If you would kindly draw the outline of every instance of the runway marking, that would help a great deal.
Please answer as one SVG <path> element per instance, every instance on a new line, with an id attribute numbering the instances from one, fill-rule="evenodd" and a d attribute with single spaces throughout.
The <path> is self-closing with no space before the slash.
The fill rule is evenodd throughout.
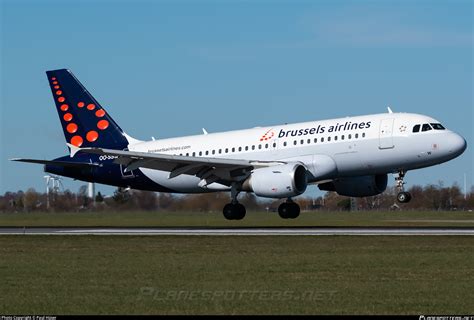
<path id="1" fill-rule="evenodd" d="M 431 222 L 440 223 L 473 223 L 474 225 L 474 220 L 469 219 L 463 220 L 448 220 L 428 219 L 412 219 L 400 220 L 396 219 L 398 220 L 388 220 L 386 221 L 395 222 L 406 222 L 415 223 L 426 222 L 433 223 Z"/>
<path id="2" fill-rule="evenodd" d="M 144 235 L 157 236 L 161 235 L 206 236 L 279 236 L 332 236 L 336 235 L 349 236 L 382 236 L 396 236 L 429 235 L 474 235 L 474 228 L 425 228 L 421 227 L 407 228 L 359 228 L 351 227 L 343 228 L 339 227 L 313 228 L 301 228 L 195 228 L 0 228 L 0 235 Z"/>

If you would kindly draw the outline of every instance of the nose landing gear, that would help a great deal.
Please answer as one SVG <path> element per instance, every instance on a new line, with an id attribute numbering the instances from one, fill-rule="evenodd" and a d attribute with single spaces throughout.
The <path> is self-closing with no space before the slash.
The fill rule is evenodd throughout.
<path id="1" fill-rule="evenodd" d="M 408 203 L 411 199 L 412 197 L 410 193 L 404 191 L 404 186 L 405 182 L 403 180 L 406 173 L 405 171 L 401 170 L 400 170 L 395 178 L 397 191 L 398 189 L 397 200 L 401 203 Z"/>

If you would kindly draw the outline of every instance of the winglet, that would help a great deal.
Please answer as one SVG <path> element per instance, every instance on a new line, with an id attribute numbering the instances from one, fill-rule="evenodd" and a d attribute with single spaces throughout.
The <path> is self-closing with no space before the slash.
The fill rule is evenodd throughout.
<path id="1" fill-rule="evenodd" d="M 70 156 L 71 158 L 74 157 L 77 152 L 80 151 L 80 148 L 73 145 L 69 143 L 66 143 L 67 145 L 70 149 Z"/>
<path id="2" fill-rule="evenodd" d="M 388 113 L 392 114 L 393 112 L 389 106 L 387 106 Z"/>
<path id="3" fill-rule="evenodd" d="M 208 134 L 207 130 L 204 128 L 202 128 L 203 134 L 206 135 Z"/>

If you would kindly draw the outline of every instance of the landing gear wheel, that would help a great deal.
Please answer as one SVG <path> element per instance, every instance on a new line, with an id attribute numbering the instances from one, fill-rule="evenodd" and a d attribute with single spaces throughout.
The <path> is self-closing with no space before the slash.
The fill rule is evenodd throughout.
<path id="1" fill-rule="evenodd" d="M 223 213 L 224 217 L 228 220 L 240 220 L 244 218 L 246 214 L 246 210 L 244 205 L 243 205 L 239 203 L 238 204 L 237 197 L 240 191 L 238 185 L 234 182 L 231 187 L 231 196 L 232 200 L 231 203 L 226 204 L 223 209 Z"/>
<path id="2" fill-rule="evenodd" d="M 281 218 L 286 219 L 294 219 L 298 217 L 300 213 L 300 208 L 298 204 L 294 202 L 290 201 L 280 204 L 280 205 L 278 209 L 278 212 Z"/>
<path id="3" fill-rule="evenodd" d="M 246 210 L 245 208 L 242 204 L 238 203 L 230 203 L 225 205 L 223 209 L 223 213 L 224 217 L 228 220 L 240 220 L 244 218 L 246 214 Z"/>
<path id="4" fill-rule="evenodd" d="M 244 218 L 246 214 L 246 210 L 245 206 L 239 203 L 235 204 L 237 210 L 237 214 L 235 218 L 235 220 L 240 220 Z"/>
<path id="5" fill-rule="evenodd" d="M 234 208 L 233 204 L 229 203 L 230 204 L 226 204 L 223 209 L 223 213 L 224 217 L 228 220 L 233 220 L 234 218 Z"/>
<path id="6" fill-rule="evenodd" d="M 397 200 L 401 203 L 408 203 L 411 199 L 411 194 L 408 192 L 399 192 L 397 196 Z"/>

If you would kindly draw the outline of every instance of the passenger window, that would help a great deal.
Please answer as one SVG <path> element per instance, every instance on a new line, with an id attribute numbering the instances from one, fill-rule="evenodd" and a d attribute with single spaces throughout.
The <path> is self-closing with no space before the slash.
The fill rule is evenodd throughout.
<path id="1" fill-rule="evenodd" d="M 227 147 L 225 150 L 225 153 L 228 153 L 229 149 Z"/>
<path id="2" fill-rule="evenodd" d="M 196 153 L 194 152 L 193 151 L 192 156 L 195 157 Z"/>
<path id="3" fill-rule="evenodd" d="M 311 139 L 308 139 L 307 142 L 309 145 L 311 143 Z"/>
<path id="4" fill-rule="evenodd" d="M 249 147 L 247 146 L 245 146 L 245 151 L 248 151 Z"/>
<path id="5" fill-rule="evenodd" d="M 443 126 L 439 123 L 431 123 L 431 127 L 432 125 L 433 129 L 438 130 L 445 130 L 444 126 Z"/>
<path id="6" fill-rule="evenodd" d="M 331 137 L 328 137 L 327 140 L 329 143 L 331 141 Z"/>
<path id="7" fill-rule="evenodd" d="M 420 125 L 418 124 L 414 126 L 413 129 L 413 133 L 416 133 L 420 131 Z"/>
<path id="8" fill-rule="evenodd" d="M 189 153 L 186 153 L 186 156 L 189 156 Z"/>
<path id="9" fill-rule="evenodd" d="M 200 151 L 199 154 L 199 156 L 202 156 L 202 151 Z"/>
<path id="10" fill-rule="evenodd" d="M 345 136 L 343 134 L 341 137 L 341 140 L 344 140 Z"/>
<path id="11" fill-rule="evenodd" d="M 218 153 L 221 154 L 222 153 L 222 149 L 219 149 Z"/>
<path id="12" fill-rule="evenodd" d="M 362 134 L 362 137 L 365 137 L 366 135 L 364 131 Z"/>
<path id="13" fill-rule="evenodd" d="M 314 143 L 317 143 L 317 138 L 314 138 Z"/>
<path id="14" fill-rule="evenodd" d="M 300 141 L 300 144 L 304 144 L 304 140 L 302 138 Z"/>
<path id="15" fill-rule="evenodd" d="M 215 150 L 212 150 L 212 154 L 214 155 L 215 154 Z"/>
<path id="16" fill-rule="evenodd" d="M 258 146 L 258 149 L 262 149 L 262 145 L 260 143 Z"/>
<path id="17" fill-rule="evenodd" d="M 239 147 L 238 150 L 240 153 L 242 151 L 242 147 Z"/>
<path id="18" fill-rule="evenodd" d="M 297 141 L 295 139 L 294 141 L 294 145 L 297 145 Z"/>
<path id="19" fill-rule="evenodd" d="M 235 147 L 233 147 L 232 150 L 232 152 L 235 152 Z"/>
<path id="20" fill-rule="evenodd" d="M 282 144 L 286 147 L 287 146 L 287 142 L 286 141 Z"/>
<path id="21" fill-rule="evenodd" d="M 252 145 L 252 150 L 255 150 L 255 145 Z"/>
<path id="22" fill-rule="evenodd" d="M 267 150 L 269 145 L 267 143 L 266 145 L 265 143 L 265 147 Z"/>
<path id="23" fill-rule="evenodd" d="M 430 125 L 426 123 L 427 124 L 423 124 L 422 129 L 423 133 L 425 131 L 433 130 L 432 129 Z"/>
<path id="24" fill-rule="evenodd" d="M 209 151 L 206 151 L 205 153 L 206 157 L 209 153 Z"/>
<path id="25" fill-rule="evenodd" d="M 338 140 L 338 136 L 335 136 L 334 139 L 336 142 Z"/>
<path id="26" fill-rule="evenodd" d="M 276 148 L 276 143 L 273 143 L 273 148 Z"/>
<path id="27" fill-rule="evenodd" d="M 324 142 L 324 137 L 322 137 L 321 140 L 321 142 Z"/>
<path id="28" fill-rule="evenodd" d="M 348 136 L 349 141 L 352 137 L 352 135 L 350 133 Z"/>
<path id="29" fill-rule="evenodd" d="M 355 139 L 358 139 L 358 133 L 355 134 Z"/>

